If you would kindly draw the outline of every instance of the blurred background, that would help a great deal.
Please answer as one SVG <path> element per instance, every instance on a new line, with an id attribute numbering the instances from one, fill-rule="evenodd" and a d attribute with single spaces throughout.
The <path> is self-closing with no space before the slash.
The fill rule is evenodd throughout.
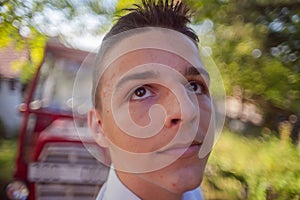
<path id="1" fill-rule="evenodd" d="M 191 27 L 199 34 L 201 51 L 213 58 L 222 75 L 227 95 L 226 109 L 227 115 L 224 130 L 211 155 L 202 187 L 206 199 L 300 199 L 300 0 L 184 0 L 195 11 Z M 128 0 L 25 0 L 21 1 L 11 0 L 0 0 L 0 191 L 0 199 L 4 199 L 5 186 L 12 178 L 17 147 L 17 143 L 22 117 L 18 110 L 19 105 L 25 101 L 30 84 L 38 67 L 43 60 L 45 47 L 48 41 L 55 39 L 68 47 L 88 51 L 92 51 L 100 45 L 102 36 L 111 26 L 117 16 L 123 13 L 122 9 L 140 1 Z"/>

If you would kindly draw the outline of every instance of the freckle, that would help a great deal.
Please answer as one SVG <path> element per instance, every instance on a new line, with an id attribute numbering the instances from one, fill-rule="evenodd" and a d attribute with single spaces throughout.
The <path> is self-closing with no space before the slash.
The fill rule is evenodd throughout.
<path id="1" fill-rule="evenodd" d="M 175 189 L 176 185 L 177 187 L 176 183 L 172 183 L 172 185 Z"/>

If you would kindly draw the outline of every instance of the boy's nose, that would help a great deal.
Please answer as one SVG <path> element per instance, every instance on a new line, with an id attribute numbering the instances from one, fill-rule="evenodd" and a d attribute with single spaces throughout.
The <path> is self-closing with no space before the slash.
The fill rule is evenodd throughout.
<path id="1" fill-rule="evenodd" d="M 169 128 L 171 127 L 180 125 L 182 123 L 190 123 L 194 121 L 197 117 L 200 111 L 199 110 L 198 102 L 196 96 L 193 94 L 189 94 L 189 92 L 185 89 L 181 89 L 175 94 L 171 93 L 168 98 L 167 101 L 167 116 L 165 124 L 165 127 Z"/>

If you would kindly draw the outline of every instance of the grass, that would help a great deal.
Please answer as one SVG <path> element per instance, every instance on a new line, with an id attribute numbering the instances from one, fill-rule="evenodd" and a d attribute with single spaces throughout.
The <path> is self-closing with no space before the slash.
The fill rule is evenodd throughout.
<path id="1" fill-rule="evenodd" d="M 14 167 L 15 158 L 17 146 L 17 141 L 14 139 L 0 139 L 0 199 L 4 199 L 6 198 L 5 193 L 5 188 L 8 183 L 12 180 L 13 171 Z"/>
<path id="2" fill-rule="evenodd" d="M 300 149 L 287 141 L 284 142 L 272 136 L 258 137 L 253 138 L 245 137 L 225 131 L 214 148 L 212 155 L 210 157 L 206 172 L 206 176 L 203 183 L 203 189 L 206 199 L 252 199 L 256 200 L 271 199 L 285 199 L 300 200 Z"/>

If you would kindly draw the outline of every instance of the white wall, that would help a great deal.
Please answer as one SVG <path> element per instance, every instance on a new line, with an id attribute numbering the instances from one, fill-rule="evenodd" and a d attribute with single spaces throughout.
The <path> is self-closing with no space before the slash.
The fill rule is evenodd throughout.
<path id="1" fill-rule="evenodd" d="M 0 128 L 0 135 L 8 137 L 11 137 L 17 134 L 20 127 L 21 121 L 21 115 L 18 110 L 18 105 L 22 102 L 21 85 L 19 82 L 15 81 L 14 89 L 11 89 L 11 84 L 9 79 L 1 79 L 0 77 L 0 120 L 4 126 L 4 130 Z"/>

